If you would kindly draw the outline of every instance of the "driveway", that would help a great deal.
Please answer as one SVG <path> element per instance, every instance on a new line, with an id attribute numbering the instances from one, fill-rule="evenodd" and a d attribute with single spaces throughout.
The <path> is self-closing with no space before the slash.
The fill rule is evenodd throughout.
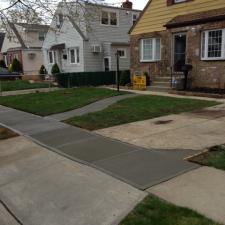
<path id="1" fill-rule="evenodd" d="M 98 225 L 112 225 L 116 224 L 140 201 L 146 196 L 146 193 L 138 190 L 124 183 L 90 167 L 77 163 L 48 150 L 23 137 L 17 137 L 0 142 L 0 201 L 0 224 L 3 225 Z"/>
<path id="2" fill-rule="evenodd" d="M 223 144 L 225 143 L 225 102 L 223 104 L 190 113 L 184 113 L 177 115 L 171 115 L 144 121 L 136 122 L 127 124 L 104 129 L 96 131 L 98 134 L 135 145 L 141 147 L 153 149 L 166 150 L 187 150 L 200 151 L 213 146 Z"/>

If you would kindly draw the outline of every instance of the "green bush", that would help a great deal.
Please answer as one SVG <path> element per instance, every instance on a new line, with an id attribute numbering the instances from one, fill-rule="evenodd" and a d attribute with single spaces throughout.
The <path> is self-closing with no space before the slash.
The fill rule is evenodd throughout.
<path id="1" fill-rule="evenodd" d="M 47 71 L 44 65 L 43 64 L 40 68 L 39 73 L 41 75 L 46 75 L 47 73 Z"/>
<path id="2" fill-rule="evenodd" d="M 12 62 L 11 69 L 12 72 L 22 72 L 22 66 L 20 62 L 19 63 L 18 59 L 14 58 Z"/>
<path id="3" fill-rule="evenodd" d="M 60 71 L 60 70 L 56 62 L 52 67 L 51 72 L 54 76 L 55 75 L 61 72 Z"/>
<path id="4" fill-rule="evenodd" d="M 6 68 L 6 65 L 4 60 L 0 60 L 0 68 Z"/>
<path id="5" fill-rule="evenodd" d="M 130 71 L 128 70 L 126 71 L 122 71 L 120 77 L 120 85 L 123 86 L 124 86 L 131 83 L 130 75 Z"/>

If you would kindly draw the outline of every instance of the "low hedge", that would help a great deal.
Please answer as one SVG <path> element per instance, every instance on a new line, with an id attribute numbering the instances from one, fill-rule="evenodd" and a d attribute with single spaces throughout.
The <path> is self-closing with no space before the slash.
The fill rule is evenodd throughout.
<path id="1" fill-rule="evenodd" d="M 116 78 L 116 73 L 115 71 L 111 71 L 109 72 L 89 72 L 69 73 L 60 73 L 55 75 L 57 80 L 58 84 L 63 87 L 72 87 L 91 86 L 110 85 L 115 84 L 116 82 L 115 76 Z"/>

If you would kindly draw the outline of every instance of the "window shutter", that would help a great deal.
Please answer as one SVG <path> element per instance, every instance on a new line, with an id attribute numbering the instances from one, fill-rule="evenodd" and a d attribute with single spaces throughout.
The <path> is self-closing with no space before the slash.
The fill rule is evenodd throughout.
<path id="1" fill-rule="evenodd" d="M 167 0 L 167 6 L 170 6 L 174 4 L 174 0 Z"/>

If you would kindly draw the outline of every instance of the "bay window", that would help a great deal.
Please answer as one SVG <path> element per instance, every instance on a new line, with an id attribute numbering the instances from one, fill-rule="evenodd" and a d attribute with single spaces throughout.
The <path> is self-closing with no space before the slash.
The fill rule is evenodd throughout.
<path id="1" fill-rule="evenodd" d="M 147 39 L 142 39 L 141 42 L 141 62 L 150 62 L 159 61 L 161 58 L 161 42 L 160 38 L 149 38 Z"/>
<path id="2" fill-rule="evenodd" d="M 211 30 L 202 32 L 201 45 L 201 59 L 204 60 L 220 60 L 225 59 L 225 29 L 219 29 L 217 30 Z"/>

